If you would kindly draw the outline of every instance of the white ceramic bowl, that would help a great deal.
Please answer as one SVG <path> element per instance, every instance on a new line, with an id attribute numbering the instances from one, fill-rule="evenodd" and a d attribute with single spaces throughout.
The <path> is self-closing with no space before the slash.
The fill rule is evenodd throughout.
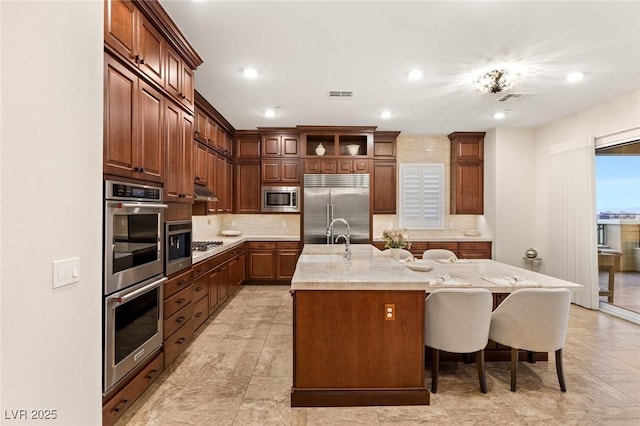
<path id="1" fill-rule="evenodd" d="M 238 230 L 224 230 L 220 233 L 225 236 L 237 236 L 241 235 L 242 232 Z"/>
<path id="2" fill-rule="evenodd" d="M 358 146 L 360 145 L 353 144 L 352 145 L 348 145 L 346 146 L 348 151 L 351 156 L 353 156 L 357 155 L 360 147 Z"/>
<path id="3" fill-rule="evenodd" d="M 416 262 L 411 262 L 405 263 L 405 266 L 414 271 L 423 272 L 427 272 L 431 270 L 432 266 L 425 263 L 421 261 L 414 261 Z"/>

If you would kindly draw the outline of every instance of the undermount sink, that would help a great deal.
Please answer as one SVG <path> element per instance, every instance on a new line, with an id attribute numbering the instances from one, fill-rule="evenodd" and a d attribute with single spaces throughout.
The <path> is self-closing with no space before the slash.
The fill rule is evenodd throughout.
<path id="1" fill-rule="evenodd" d="M 299 262 L 306 263 L 329 263 L 342 262 L 346 259 L 344 256 L 336 254 L 302 254 L 299 258 Z"/>

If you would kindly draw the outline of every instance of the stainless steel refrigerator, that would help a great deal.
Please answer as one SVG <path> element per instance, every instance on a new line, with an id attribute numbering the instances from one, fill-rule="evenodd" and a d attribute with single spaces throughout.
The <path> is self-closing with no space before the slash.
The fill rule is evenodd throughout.
<path id="1" fill-rule="evenodd" d="M 351 243 L 370 243 L 369 184 L 369 174 L 304 174 L 303 224 L 303 242 L 315 244 L 334 243 L 336 235 L 346 234 L 346 226 L 338 221 L 334 225 L 332 235 L 328 239 L 326 234 L 327 228 L 333 218 L 343 218 L 347 220 L 350 226 Z"/>

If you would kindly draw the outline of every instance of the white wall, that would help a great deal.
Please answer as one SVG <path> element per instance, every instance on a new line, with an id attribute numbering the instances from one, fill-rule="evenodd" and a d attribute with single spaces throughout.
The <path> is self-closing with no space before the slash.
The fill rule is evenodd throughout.
<path id="1" fill-rule="evenodd" d="M 536 246 L 541 253 L 548 251 L 548 247 L 555 242 L 550 241 L 546 231 L 549 217 L 552 212 L 551 208 L 548 204 L 549 147 L 566 141 L 591 137 L 600 137 L 635 128 L 640 127 L 640 91 L 636 91 L 578 113 L 537 129 L 536 134 L 536 179 L 537 183 L 536 198 Z"/>
<path id="2" fill-rule="evenodd" d="M 37 423 L 56 425 L 96 425 L 101 423 L 101 269 L 102 159 L 103 3 L 98 1 L 82 2 L 14 2 L 2 1 L 0 23 L 1 37 L 0 182 L 1 206 L 0 229 L 1 355 L 0 410 L 4 424 L 34 424 L 34 420 L 6 420 L 8 410 L 30 409 L 57 410 L 57 419 Z M 80 283 L 56 289 L 52 289 L 52 260 L 80 257 Z"/>
<path id="3" fill-rule="evenodd" d="M 493 170 L 488 172 L 494 175 L 489 182 L 494 184 L 494 194 L 488 196 L 485 200 L 485 209 L 492 211 L 494 244 L 494 259 L 498 261 L 521 267 L 531 266 L 523 263 L 522 258 L 526 250 L 535 245 L 535 216 L 536 194 L 535 161 L 535 131 L 531 129 L 498 128 L 489 132 L 489 144 L 495 146 L 486 152 L 494 156 L 492 163 Z M 485 159 L 485 169 L 490 168 Z M 539 257 L 544 257 L 544 253 L 539 251 Z M 493 201 L 494 206 L 487 205 Z"/>

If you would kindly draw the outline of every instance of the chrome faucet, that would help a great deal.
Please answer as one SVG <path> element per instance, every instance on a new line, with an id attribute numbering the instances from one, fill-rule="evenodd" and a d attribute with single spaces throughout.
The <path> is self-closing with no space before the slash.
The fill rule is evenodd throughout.
<path id="1" fill-rule="evenodd" d="M 335 238 L 336 243 L 340 237 L 344 238 L 345 242 L 345 248 L 346 256 L 347 260 L 351 260 L 350 234 L 350 226 L 347 220 L 343 218 L 333 218 L 327 227 L 326 231 L 327 243 L 330 243 L 334 224 L 338 222 L 345 224 L 346 228 L 346 235 L 342 234 Z"/>
<path id="2" fill-rule="evenodd" d="M 339 244 L 339 239 L 344 239 L 345 249 L 345 256 L 347 260 L 351 260 L 352 256 L 350 242 L 350 238 L 348 235 L 340 234 L 335 238 L 335 242 Z"/>

